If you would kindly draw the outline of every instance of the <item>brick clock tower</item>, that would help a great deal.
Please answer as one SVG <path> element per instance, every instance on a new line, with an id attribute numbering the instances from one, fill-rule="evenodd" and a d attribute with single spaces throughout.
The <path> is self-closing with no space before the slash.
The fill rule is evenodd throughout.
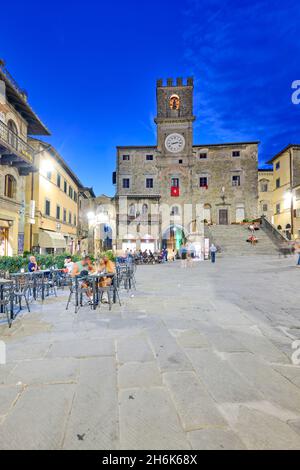
<path id="1" fill-rule="evenodd" d="M 190 200 L 192 196 L 192 177 L 191 168 L 193 164 L 193 123 L 195 120 L 193 113 L 193 78 L 188 78 L 184 85 L 182 78 L 178 78 L 174 84 L 173 79 L 168 79 L 165 86 L 162 80 L 158 80 L 156 89 L 157 101 L 157 116 L 154 121 L 157 125 L 157 168 L 160 174 L 160 192 L 164 201 L 172 203 L 177 196 L 183 202 Z"/>

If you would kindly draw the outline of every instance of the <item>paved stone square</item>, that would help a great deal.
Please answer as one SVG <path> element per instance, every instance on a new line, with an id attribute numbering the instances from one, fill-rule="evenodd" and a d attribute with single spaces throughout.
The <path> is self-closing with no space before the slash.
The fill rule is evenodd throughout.
<path id="1" fill-rule="evenodd" d="M 32 313 L 19 315 L 10 331 L 5 323 L 0 323 L 0 338 L 7 344 L 7 364 L 0 367 L 0 449 L 270 449 L 300 449 L 300 367 L 292 364 L 293 342 L 300 338 L 300 318 L 299 291 L 300 269 L 295 268 L 295 258 L 280 259 L 276 256 L 220 257 L 216 265 L 206 262 L 195 262 L 191 268 L 182 269 L 180 262 L 164 265 L 139 267 L 137 273 L 137 290 L 130 293 L 122 292 L 122 307 L 116 305 L 110 313 L 105 303 L 96 312 L 84 307 L 76 315 L 73 309 L 65 310 L 67 291 L 60 292 L 58 298 L 48 298 L 43 305 L 37 303 L 32 305 Z"/>

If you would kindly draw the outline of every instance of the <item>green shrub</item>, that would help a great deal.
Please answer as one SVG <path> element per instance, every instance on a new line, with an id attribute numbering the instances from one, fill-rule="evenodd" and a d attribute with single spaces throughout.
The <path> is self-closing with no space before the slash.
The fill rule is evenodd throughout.
<path id="1" fill-rule="evenodd" d="M 27 253 L 22 256 L 16 256 L 12 257 L 4 256 L 0 257 L 0 271 L 8 271 L 11 273 L 18 272 L 23 267 L 27 272 L 27 268 L 30 254 L 28 255 Z M 51 255 L 36 255 L 37 262 L 39 267 L 48 269 L 53 266 L 57 266 L 58 269 L 62 269 L 64 266 L 64 261 L 68 254 L 64 253 L 65 254 Z M 72 257 L 73 261 L 79 261 L 82 257 L 79 255 L 68 255 Z M 91 255 L 91 259 L 94 260 L 92 256 Z"/>

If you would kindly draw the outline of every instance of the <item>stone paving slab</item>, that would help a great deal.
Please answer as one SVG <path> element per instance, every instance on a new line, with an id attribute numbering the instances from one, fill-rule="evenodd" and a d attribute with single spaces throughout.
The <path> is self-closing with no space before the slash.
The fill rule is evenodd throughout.
<path id="1" fill-rule="evenodd" d="M 107 357 L 103 358 L 81 359 L 79 384 L 77 385 L 71 412 L 67 424 L 63 444 L 64 449 L 85 450 L 94 449 L 101 450 L 118 448 L 118 407 L 117 390 L 116 363 L 114 358 Z"/>
<path id="2" fill-rule="evenodd" d="M 53 343 L 48 353 L 47 354 L 47 358 L 54 358 L 73 357 L 78 358 L 89 357 L 106 356 L 110 356 L 114 355 L 114 344 L 112 340 L 107 338 L 99 340 L 79 339 L 70 341 L 58 342 Z"/>
<path id="3" fill-rule="evenodd" d="M 300 410 L 300 390 L 293 384 L 277 372 L 271 367 L 264 363 L 252 354 L 242 353 L 230 354 L 230 362 L 236 370 L 248 380 L 260 393 L 265 399 L 285 408 L 293 410 Z"/>
<path id="4" fill-rule="evenodd" d="M 9 411 L 14 403 L 17 399 L 22 390 L 21 387 L 6 387 L 0 386 L 0 416 L 6 415 Z M 0 446 L 1 448 L 1 443 Z"/>
<path id="5" fill-rule="evenodd" d="M 118 384 L 120 389 L 133 388 L 147 388 L 153 386 L 162 386 L 162 380 L 160 372 L 158 367 L 155 362 L 138 362 L 136 363 L 130 362 L 120 366 L 118 372 Z"/>
<path id="6" fill-rule="evenodd" d="M 300 450 L 300 436 L 287 424 L 269 415 L 241 406 L 238 414 L 237 421 L 235 425 L 235 429 L 238 434 L 246 445 L 248 449 L 253 450 Z"/>
<path id="7" fill-rule="evenodd" d="M 48 385 L 50 386 L 33 387 L 24 391 L 13 408 L 0 427 L 0 448 L 3 450 L 7 449 L 32 450 L 41 450 L 48 449 L 52 450 L 60 448 L 67 419 L 71 406 L 75 389 L 75 385 Z"/>
<path id="8" fill-rule="evenodd" d="M 162 325 L 148 330 L 149 338 L 156 355 L 159 366 L 162 372 L 165 372 L 175 370 L 185 370 L 187 371 L 192 370 L 192 366 L 186 355 L 180 347 L 176 341 L 165 327 Z"/>
<path id="9" fill-rule="evenodd" d="M 147 389 L 140 389 L 124 390 L 119 393 L 120 407 L 120 433 L 121 449 L 144 450 L 172 450 L 191 449 L 186 436 L 181 426 L 175 409 L 166 391 L 162 388 L 156 388 L 152 387 Z"/>
<path id="10" fill-rule="evenodd" d="M 187 353 L 201 382 L 203 382 L 206 387 L 215 400 L 220 403 L 225 402 L 234 402 L 255 401 L 260 399 L 261 397 L 257 392 L 254 387 L 237 372 L 232 367 L 229 362 L 222 359 L 216 355 L 213 351 L 189 349 Z"/>
<path id="11" fill-rule="evenodd" d="M 145 336 L 129 336 L 131 337 L 121 338 L 116 341 L 117 358 L 119 363 L 123 364 L 127 362 L 150 362 L 154 360 L 154 356 L 149 344 Z"/>
<path id="12" fill-rule="evenodd" d="M 231 430 L 221 429 L 204 429 L 193 431 L 188 433 L 188 438 L 194 450 L 246 450 L 247 448 L 238 436 L 238 435 Z"/>
<path id="13" fill-rule="evenodd" d="M 170 373 L 164 373 L 163 378 L 164 382 L 170 391 L 171 395 L 185 431 L 191 431 L 197 429 L 211 427 L 222 427 L 226 426 L 226 422 L 218 410 L 215 402 L 214 402 L 198 379 L 194 372 L 174 372 Z"/>
<path id="14" fill-rule="evenodd" d="M 16 384 L 21 383 L 24 385 L 60 383 L 76 383 L 79 372 L 79 362 L 77 359 L 69 358 L 60 358 L 58 359 L 46 359 L 22 361 L 23 362 L 18 363 L 14 369 L 5 380 L 5 384 Z"/>

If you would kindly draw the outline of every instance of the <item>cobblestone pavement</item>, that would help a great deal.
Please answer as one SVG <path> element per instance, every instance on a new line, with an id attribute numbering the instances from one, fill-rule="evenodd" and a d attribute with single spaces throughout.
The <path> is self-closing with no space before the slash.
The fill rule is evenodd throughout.
<path id="1" fill-rule="evenodd" d="M 122 293 L 123 307 L 115 306 L 110 313 L 106 304 L 95 312 L 85 307 L 75 316 L 73 309 L 65 310 L 67 292 L 61 293 L 58 299 L 48 298 L 42 307 L 39 303 L 32 306 L 32 313 L 19 316 L 10 331 L 4 323 L 0 324 L 0 338 L 7 343 L 7 364 L 0 367 L 0 449 L 293 449 L 300 449 L 300 366 L 292 365 L 293 341 L 300 338 L 299 280 L 300 270 L 295 267 L 295 260 L 252 256 L 248 258 L 218 259 L 217 264 L 194 263 L 193 267 L 181 270 L 180 263 L 140 267 L 137 273 L 137 291 L 132 294 Z"/>

